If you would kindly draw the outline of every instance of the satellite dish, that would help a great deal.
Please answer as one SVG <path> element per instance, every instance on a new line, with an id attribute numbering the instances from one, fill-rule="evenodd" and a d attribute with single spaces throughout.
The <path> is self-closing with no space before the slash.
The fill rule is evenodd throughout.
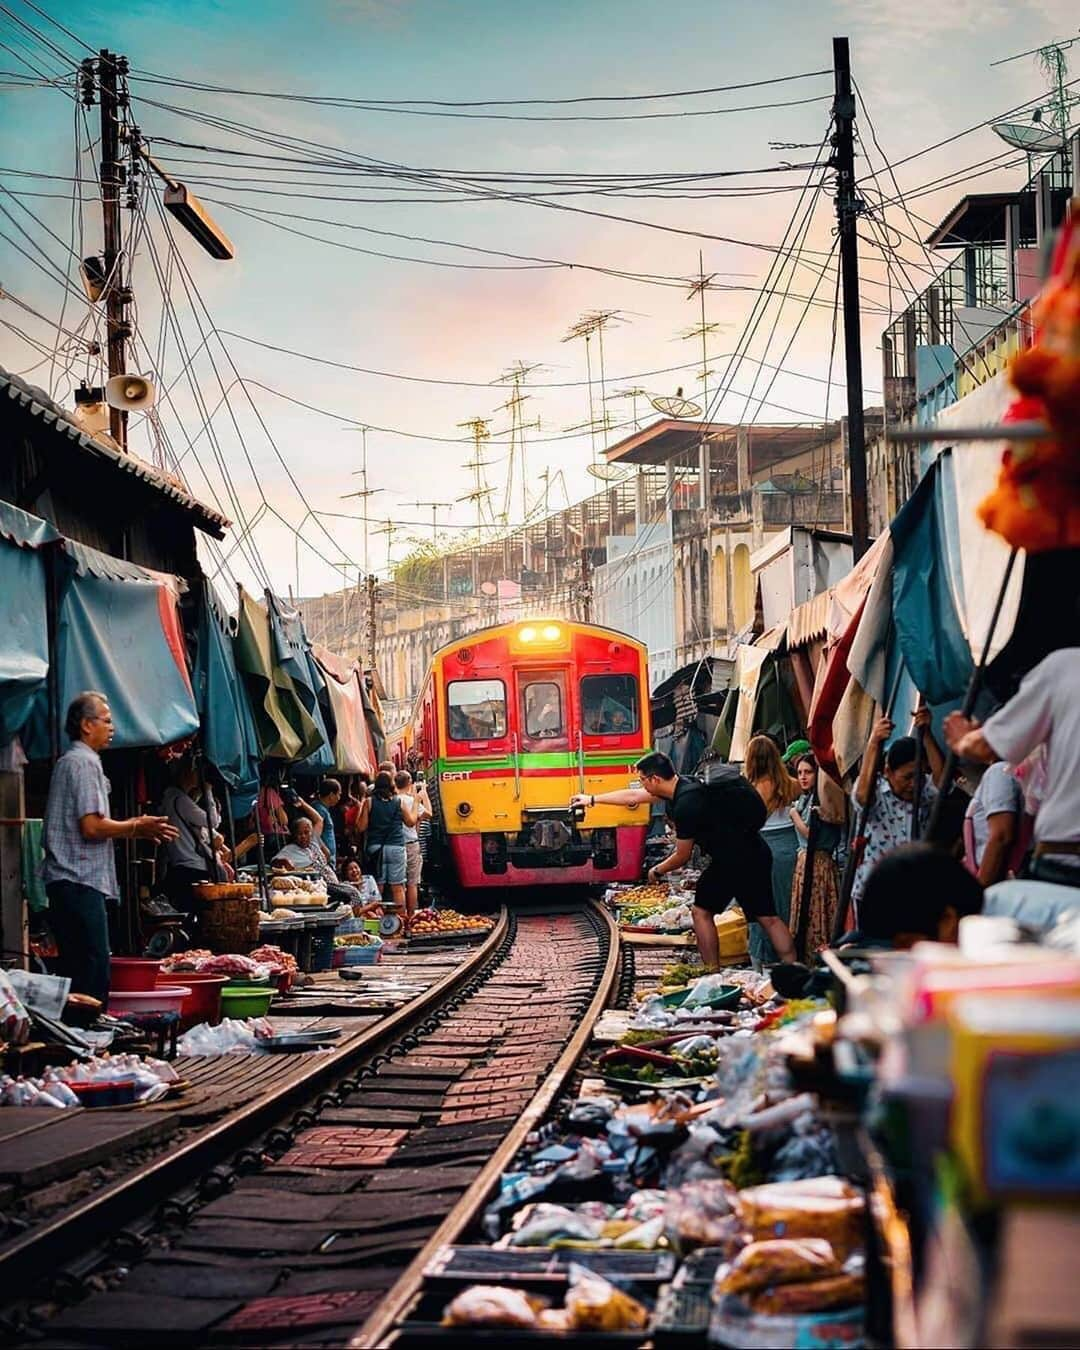
<path id="1" fill-rule="evenodd" d="M 993 131 L 1007 144 L 1028 153 L 1054 152 L 1061 149 L 1064 139 L 1061 134 L 1053 130 L 1048 130 L 1039 125 L 1003 122 L 991 124 Z"/>
<path id="2" fill-rule="evenodd" d="M 650 402 L 653 408 L 666 416 L 676 419 L 686 419 L 700 417 L 703 410 L 700 405 L 683 397 L 680 389 L 674 397 L 662 396 L 651 397 Z"/>
<path id="3" fill-rule="evenodd" d="M 613 482 L 618 481 L 628 476 L 633 470 L 614 463 L 594 462 L 587 465 L 587 472 L 594 477 L 605 482 Z"/>

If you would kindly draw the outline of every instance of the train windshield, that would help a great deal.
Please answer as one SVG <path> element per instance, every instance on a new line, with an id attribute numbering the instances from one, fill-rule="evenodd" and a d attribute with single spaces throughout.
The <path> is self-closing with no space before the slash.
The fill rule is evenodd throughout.
<path id="1" fill-rule="evenodd" d="M 507 725 L 505 685 L 499 680 L 491 679 L 456 680 L 449 684 L 447 692 L 448 710 L 448 732 L 451 740 L 466 741 L 497 739 L 506 736 Z"/>
<path id="2" fill-rule="evenodd" d="M 632 675 L 626 674 L 587 675 L 581 679 L 581 700 L 584 732 L 589 735 L 625 735 L 635 733 L 639 726 L 637 679 Z"/>
<path id="3" fill-rule="evenodd" d="M 547 676 L 540 679 L 535 679 L 523 686 L 522 694 L 523 716 L 525 735 L 531 739 L 557 739 L 565 734 L 564 704 L 561 680 L 551 676 Z"/>

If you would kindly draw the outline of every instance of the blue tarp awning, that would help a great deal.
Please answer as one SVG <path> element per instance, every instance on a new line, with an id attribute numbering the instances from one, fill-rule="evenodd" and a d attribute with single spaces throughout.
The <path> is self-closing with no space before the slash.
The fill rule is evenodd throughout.
<path id="1" fill-rule="evenodd" d="M 146 572 L 143 579 L 135 579 L 130 564 L 122 564 L 125 579 L 95 573 L 113 571 L 104 554 L 89 558 L 95 570 L 74 569 L 64 586 L 58 616 L 56 647 L 61 711 L 81 690 L 98 690 L 108 698 L 115 727 L 112 749 L 155 747 L 169 744 L 198 732 L 199 719 L 189 674 L 174 592 L 165 579 Z M 94 551 L 81 548 L 82 562 Z"/>
<path id="2" fill-rule="evenodd" d="M 259 745 L 253 714 L 237 669 L 228 621 L 216 604 L 210 586 L 206 582 L 199 600 L 197 655 L 194 674 L 195 697 L 202 723 L 202 740 L 207 760 L 220 774 L 232 793 L 234 814 L 238 817 L 247 813 L 259 789 Z"/>
<path id="3" fill-rule="evenodd" d="M 44 560 L 36 550 L 60 537 L 49 523 L 8 503 L 0 501 L 0 745 L 7 743 L 24 728 L 37 699 L 44 697 L 49 668 L 46 575 Z"/>

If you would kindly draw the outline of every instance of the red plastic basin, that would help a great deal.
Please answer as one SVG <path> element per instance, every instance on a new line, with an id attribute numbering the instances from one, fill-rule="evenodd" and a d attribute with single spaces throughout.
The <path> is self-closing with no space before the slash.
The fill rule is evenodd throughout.
<path id="1" fill-rule="evenodd" d="M 158 978 L 158 987 L 176 982 L 190 989 L 190 993 L 184 1000 L 181 1009 L 181 1024 L 184 1029 L 200 1023 L 217 1024 L 221 1019 L 221 993 L 229 977 L 207 973 L 184 972 L 176 975 L 161 974 Z"/>
<path id="2" fill-rule="evenodd" d="M 110 961 L 110 987 L 113 992 L 154 990 L 162 960 L 142 958 L 113 956 Z"/>

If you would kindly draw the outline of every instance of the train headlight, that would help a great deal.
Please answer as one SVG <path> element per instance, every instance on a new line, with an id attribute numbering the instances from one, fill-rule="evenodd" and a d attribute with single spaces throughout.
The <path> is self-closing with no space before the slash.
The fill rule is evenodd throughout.
<path id="1" fill-rule="evenodd" d="M 472 808 L 468 802 L 462 801 L 457 805 L 456 810 L 458 815 L 463 818 L 467 817 L 471 814 Z"/>
<path id="2" fill-rule="evenodd" d="M 542 630 L 542 636 L 545 641 L 556 641 L 561 635 L 561 630 L 559 626 L 555 624 L 547 624 Z"/>
<path id="3" fill-rule="evenodd" d="M 535 641 L 537 637 L 537 628 L 530 626 L 526 626 L 519 631 L 519 640 L 523 643 L 530 643 Z"/>

